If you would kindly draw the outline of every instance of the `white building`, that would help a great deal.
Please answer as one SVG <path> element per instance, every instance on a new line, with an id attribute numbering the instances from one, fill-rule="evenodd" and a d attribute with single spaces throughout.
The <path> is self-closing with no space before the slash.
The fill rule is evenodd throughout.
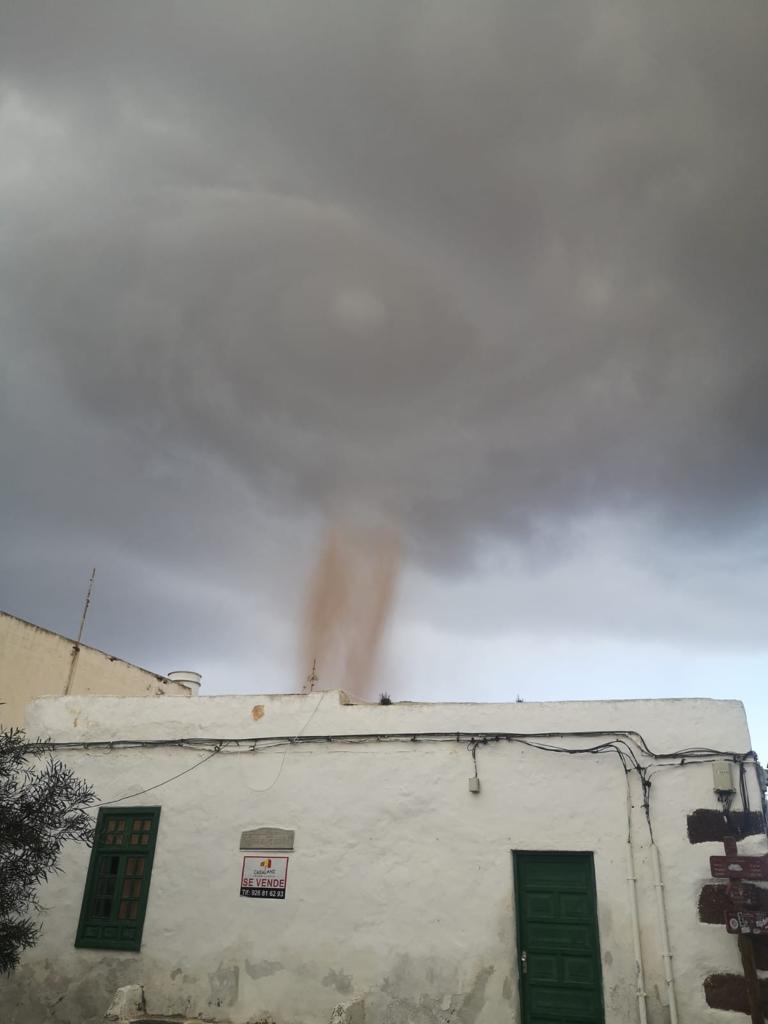
<path id="1" fill-rule="evenodd" d="M 723 1011 L 744 996 L 736 937 L 726 933 L 721 902 L 725 884 L 711 879 L 709 857 L 723 851 L 721 836 L 740 828 L 739 853 L 762 855 L 768 850 L 762 812 L 762 787 L 741 703 L 735 701 L 663 700 L 490 705 L 468 704 L 361 704 L 331 690 L 306 695 L 205 697 L 186 702 L 79 696 L 39 699 L 28 708 L 28 730 L 61 743 L 58 753 L 95 786 L 102 806 L 95 850 L 71 846 L 41 899 L 47 909 L 43 938 L 0 989 L 0 1019 L 7 1024 L 96 1024 L 119 986 L 141 984 L 152 1017 L 174 1014 L 216 1021 L 327 1024 L 339 1003 L 335 1019 L 372 1024 L 626 1024 L 630 1022 L 713 1024 L 748 1018 Z"/>

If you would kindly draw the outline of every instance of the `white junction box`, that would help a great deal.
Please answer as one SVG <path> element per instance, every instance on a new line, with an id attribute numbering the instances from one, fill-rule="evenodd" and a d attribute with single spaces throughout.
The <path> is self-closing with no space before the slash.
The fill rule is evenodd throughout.
<path id="1" fill-rule="evenodd" d="M 718 793 L 724 793 L 735 792 L 732 780 L 731 763 L 725 760 L 717 760 L 712 764 L 714 789 Z"/>

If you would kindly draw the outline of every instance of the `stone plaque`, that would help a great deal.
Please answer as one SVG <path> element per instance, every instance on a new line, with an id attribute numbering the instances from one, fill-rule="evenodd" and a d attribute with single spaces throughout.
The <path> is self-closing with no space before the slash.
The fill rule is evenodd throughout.
<path id="1" fill-rule="evenodd" d="M 263 827 L 241 832 L 240 850 L 294 850 L 294 831 L 275 827 Z"/>

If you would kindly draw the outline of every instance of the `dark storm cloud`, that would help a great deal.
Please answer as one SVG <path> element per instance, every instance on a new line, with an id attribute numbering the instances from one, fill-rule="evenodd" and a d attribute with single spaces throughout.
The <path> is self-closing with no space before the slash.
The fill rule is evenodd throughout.
<path id="1" fill-rule="evenodd" d="M 0 326 L 7 355 L 6 434 L 18 433 L 14 467 L 21 494 L 8 509 L 8 520 L 52 522 L 51 504 L 28 482 L 30 460 L 47 456 L 67 528 L 183 565 L 186 550 L 166 520 L 148 515 L 146 503 L 211 487 L 208 466 L 225 463 L 281 515 L 297 516 L 353 498 L 382 508 L 404 520 L 417 552 L 434 566 L 450 567 L 478 537 L 552 535 L 583 515 L 628 513 L 683 535 L 727 536 L 760 524 L 768 495 L 768 352 L 766 314 L 768 136 L 765 127 L 767 13 L 760 5 L 585 3 L 427 2 L 119 3 L 6 3 L 0 42 L 3 234 Z M 210 522 L 232 512 L 209 494 L 196 518 L 202 548 Z M 249 527 L 235 512 L 227 529 L 235 552 Z M 32 401 L 46 405 L 47 433 L 34 437 Z M 233 553 L 219 569 L 246 574 Z M 95 478 L 100 498 L 83 500 Z"/>

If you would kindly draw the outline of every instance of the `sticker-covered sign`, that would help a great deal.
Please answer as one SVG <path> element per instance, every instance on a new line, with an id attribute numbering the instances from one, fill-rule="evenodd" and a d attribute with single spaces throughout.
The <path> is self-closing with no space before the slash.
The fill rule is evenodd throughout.
<path id="1" fill-rule="evenodd" d="M 763 935 L 768 935 L 768 911 L 727 911 L 726 916 L 727 931 L 732 934 Z"/>
<path id="2" fill-rule="evenodd" d="M 242 897 L 258 898 L 285 899 L 288 864 L 289 857 L 285 856 L 273 856 L 266 853 L 244 856 L 243 861 L 240 891 Z"/>

